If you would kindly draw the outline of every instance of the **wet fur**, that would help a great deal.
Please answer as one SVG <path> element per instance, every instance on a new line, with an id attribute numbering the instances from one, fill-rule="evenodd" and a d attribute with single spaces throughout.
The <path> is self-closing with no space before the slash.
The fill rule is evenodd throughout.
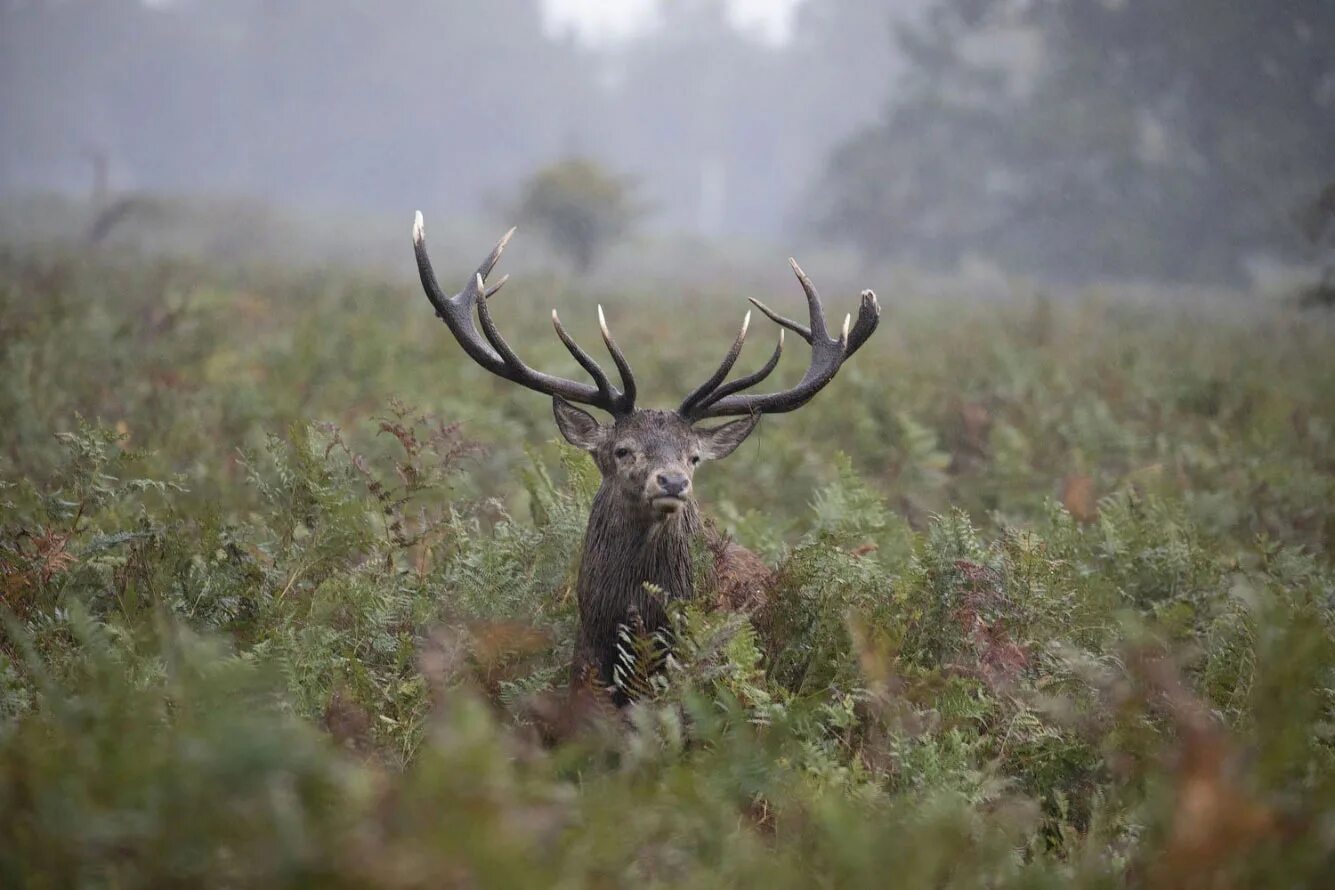
<path id="1" fill-rule="evenodd" d="M 690 490 L 675 512 L 662 512 L 653 506 L 654 477 L 659 473 L 682 474 L 693 480 L 695 464 L 690 458 L 718 459 L 730 453 L 754 429 L 756 418 L 748 418 L 711 429 L 697 429 L 671 411 L 640 410 L 602 426 L 585 412 L 558 400 L 555 404 L 557 423 L 566 439 L 590 452 L 602 475 L 602 483 L 594 499 L 585 536 L 577 586 L 580 625 L 572 666 L 572 686 L 591 680 L 610 687 L 617 649 L 617 628 L 638 613 L 648 633 L 664 630 L 668 621 L 663 599 L 687 600 L 694 599 L 691 548 L 704 529 Z M 618 449 L 629 449 L 633 454 L 619 458 Z M 662 591 L 661 596 L 646 589 L 646 583 Z"/>
<path id="2" fill-rule="evenodd" d="M 580 626 L 572 672 L 573 679 L 584 675 L 586 665 L 592 668 L 602 686 L 611 686 L 618 625 L 628 623 L 632 608 L 638 611 L 648 632 L 662 630 L 668 622 L 661 596 L 649 592 L 644 584 L 654 585 L 668 599 L 688 600 L 694 597 L 690 548 L 692 538 L 700 532 L 700 518 L 694 505 L 689 503 L 676 513 L 656 521 L 626 510 L 620 498 L 603 488 L 595 498 L 586 535 L 577 586 Z"/>

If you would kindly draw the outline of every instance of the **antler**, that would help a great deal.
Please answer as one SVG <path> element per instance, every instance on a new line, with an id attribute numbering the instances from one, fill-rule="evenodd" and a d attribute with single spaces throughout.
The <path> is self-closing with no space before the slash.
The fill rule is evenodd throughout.
<path id="1" fill-rule="evenodd" d="M 810 328 L 778 314 L 756 299 L 749 300 L 753 305 L 782 328 L 794 332 L 812 347 L 811 362 L 801 381 L 790 389 L 768 394 L 739 394 L 763 380 L 777 367 L 783 346 L 783 329 L 773 355 L 759 371 L 729 383 L 723 383 L 741 351 L 749 324 L 749 311 L 736 339 L 716 372 L 686 398 L 677 412 L 689 420 L 732 415 L 779 413 L 795 410 L 803 405 L 832 380 L 842 364 L 864 344 L 879 324 L 880 307 L 872 290 L 863 290 L 856 323 L 850 315 L 845 317 L 840 337 L 831 339 L 827 331 L 822 303 L 814 286 L 795 260 L 790 258 L 790 263 L 806 295 L 809 310 Z"/>
<path id="2" fill-rule="evenodd" d="M 479 365 L 496 375 L 536 391 L 599 408 L 615 415 L 629 414 L 634 408 L 636 384 L 629 364 L 610 334 L 600 305 L 598 311 L 601 334 L 621 377 L 623 390 L 613 387 L 604 371 L 570 336 L 553 310 L 552 319 L 557 335 L 576 360 L 595 380 L 594 386 L 543 373 L 527 366 L 500 335 L 489 313 L 488 300 L 508 281 L 508 274 L 488 289 L 486 281 L 515 230 L 511 228 L 498 242 L 460 293 L 447 298 L 437 282 L 427 254 L 422 213 L 417 212 L 413 228 L 413 242 L 422 285 L 430 302 L 465 352 Z M 475 307 L 481 331 L 474 325 L 473 315 Z"/>

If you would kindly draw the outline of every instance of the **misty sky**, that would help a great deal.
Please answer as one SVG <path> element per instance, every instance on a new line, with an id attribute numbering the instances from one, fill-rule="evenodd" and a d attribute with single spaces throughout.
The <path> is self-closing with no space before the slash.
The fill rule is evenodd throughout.
<path id="1" fill-rule="evenodd" d="M 846 0 L 838 4 L 779 0 L 402 0 L 390 6 L 356 0 L 192 0 L 99 0 L 88 5 L 56 2 L 0 7 L 0 192 L 88 194 L 97 176 L 93 160 L 100 157 L 107 191 L 256 196 L 277 204 L 387 212 L 422 201 L 459 216 L 498 211 L 513 199 L 524 176 L 563 157 L 583 155 L 632 180 L 649 226 L 707 234 L 771 235 L 806 225 L 801 204 L 838 140 L 876 120 L 889 88 L 894 56 L 889 13 L 909 4 Z M 794 22 L 805 15 L 800 41 Z"/>
<path id="2" fill-rule="evenodd" d="M 558 31 L 573 31 L 586 41 L 595 44 L 613 42 L 645 32 L 653 27 L 659 0 L 544 0 L 549 26 Z M 758 35 L 768 43 L 784 43 L 790 38 L 794 11 L 800 0 L 728 0 L 732 21 L 742 30 Z"/>

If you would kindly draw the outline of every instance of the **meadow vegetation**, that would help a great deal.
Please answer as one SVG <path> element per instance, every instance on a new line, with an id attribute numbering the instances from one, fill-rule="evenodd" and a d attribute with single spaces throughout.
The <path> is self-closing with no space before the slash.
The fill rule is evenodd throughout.
<path id="1" fill-rule="evenodd" d="M 574 624 L 573 580 L 596 472 L 586 457 L 556 442 L 548 400 L 490 378 L 461 354 L 414 284 L 334 272 L 215 269 L 184 261 L 27 250 L 0 254 L 0 878 L 8 887 L 134 886 L 1167 887 L 1329 886 L 1335 855 L 1335 335 L 1331 315 L 1278 305 L 1132 305 L 1108 291 L 989 303 L 920 300 L 882 288 L 883 327 L 826 391 L 799 413 L 767 418 L 744 447 L 696 479 L 706 515 L 777 569 L 766 609 L 749 616 L 682 608 L 678 664 L 631 709 L 559 731 Z M 718 360 L 750 295 L 721 285 L 678 297 L 665 285 L 597 294 L 528 274 L 497 296 L 493 315 L 531 365 L 578 377 L 547 322 L 552 304 L 583 343 L 596 344 L 594 303 L 601 301 L 653 404 L 672 405 Z M 776 307 L 799 305 L 797 286 L 759 295 Z M 769 354 L 763 325 L 754 325 L 749 365 Z M 854 294 L 827 293 L 829 312 L 852 309 Z M 805 366 L 788 354 L 781 383 Z"/>

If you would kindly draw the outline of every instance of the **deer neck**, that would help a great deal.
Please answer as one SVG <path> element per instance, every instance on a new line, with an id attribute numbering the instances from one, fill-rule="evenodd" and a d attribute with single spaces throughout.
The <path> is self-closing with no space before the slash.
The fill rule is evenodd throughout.
<path id="1" fill-rule="evenodd" d="M 670 599 L 687 599 L 693 595 L 690 544 L 702 526 L 697 509 L 690 501 L 674 514 L 661 518 L 644 509 L 628 509 L 621 496 L 605 486 L 595 495 L 586 532 L 578 586 L 581 609 L 585 616 L 620 621 L 629 605 L 635 604 L 647 621 L 662 609 L 654 609 L 644 584 L 655 585 Z"/>

